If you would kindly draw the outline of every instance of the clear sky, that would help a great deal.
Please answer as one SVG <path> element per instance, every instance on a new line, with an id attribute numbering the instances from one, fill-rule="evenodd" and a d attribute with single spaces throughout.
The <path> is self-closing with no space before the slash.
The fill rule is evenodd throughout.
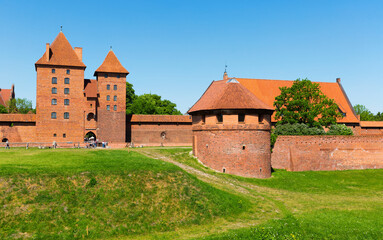
<path id="1" fill-rule="evenodd" d="M 0 88 L 10 88 L 14 82 L 17 97 L 31 99 L 35 105 L 36 83 L 36 75 L 34 64 L 45 52 L 45 43 L 51 43 L 59 32 L 62 24 L 64 33 L 73 47 L 83 47 L 83 61 L 87 66 L 85 73 L 85 78 L 92 78 L 94 71 L 102 62 L 111 46 L 122 64 L 130 73 L 127 80 L 133 84 L 137 94 L 155 93 L 176 103 L 179 109 L 184 113 L 195 103 L 212 81 L 222 79 L 225 63 L 230 77 L 256 78 L 290 80 L 306 77 L 313 81 L 334 82 L 338 76 L 353 105 L 362 104 L 375 113 L 383 110 L 383 1 L 320 0 L 316 1 L 276 1 L 272 0 L 230 1 L 197 0 L 157 1 L 8 1 L 0 0 Z"/>

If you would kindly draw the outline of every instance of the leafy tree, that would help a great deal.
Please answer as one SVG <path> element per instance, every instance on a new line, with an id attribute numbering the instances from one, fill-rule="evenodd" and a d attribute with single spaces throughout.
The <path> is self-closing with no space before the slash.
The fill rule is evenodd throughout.
<path id="1" fill-rule="evenodd" d="M 277 124 L 287 124 L 302 123 L 307 124 L 311 127 L 328 126 L 336 123 L 337 119 L 343 118 L 341 113 L 340 113 L 337 105 L 334 100 L 329 98 L 321 92 L 319 84 L 314 83 L 307 79 L 297 79 L 291 87 L 280 87 L 281 94 L 275 98 L 274 106 L 276 107 L 276 112 L 275 119 L 278 120 Z"/>
<path id="2" fill-rule="evenodd" d="M 162 101 L 161 96 L 154 94 L 142 94 L 144 95 L 137 96 L 133 101 L 131 105 L 127 109 L 127 113 L 130 114 L 149 114 L 160 115 L 164 114 L 173 115 L 181 115 L 180 111 L 176 109 L 176 104 L 175 104 L 168 100 L 163 100 Z"/>
<path id="3" fill-rule="evenodd" d="M 126 82 L 126 109 L 127 114 L 132 114 L 132 112 L 130 111 L 132 103 L 133 103 L 134 99 L 136 99 L 137 95 L 136 95 L 132 84 L 128 82 Z"/>
<path id="4" fill-rule="evenodd" d="M 32 101 L 25 98 L 21 99 L 22 98 L 18 98 L 14 99 L 11 99 L 8 103 L 8 112 L 11 113 L 17 113 L 26 114 L 30 112 L 30 111 L 34 112 L 35 111 L 32 107 Z"/>
<path id="5" fill-rule="evenodd" d="M 383 121 L 383 113 L 378 112 L 376 115 L 375 115 L 367 109 L 364 105 L 358 104 L 354 106 L 354 109 L 357 115 L 360 115 L 360 120 L 363 121 Z"/>
<path id="6" fill-rule="evenodd" d="M 7 113 L 8 113 L 8 111 L 6 107 L 2 105 L 0 105 L 0 114 Z"/>

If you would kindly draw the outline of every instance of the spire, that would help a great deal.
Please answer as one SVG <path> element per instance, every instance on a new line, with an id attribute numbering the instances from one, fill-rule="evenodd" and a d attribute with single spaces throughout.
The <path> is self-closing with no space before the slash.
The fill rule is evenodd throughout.
<path id="1" fill-rule="evenodd" d="M 228 76 L 226 69 L 227 69 L 227 65 L 225 63 L 225 69 L 223 77 L 223 81 L 224 79 L 225 81 L 229 79 Z"/>
<path id="2" fill-rule="evenodd" d="M 94 76 L 98 75 L 96 74 L 99 73 L 116 73 L 129 74 L 129 73 L 122 65 L 114 53 L 112 49 L 110 49 L 106 57 L 100 67 L 95 71 Z"/>

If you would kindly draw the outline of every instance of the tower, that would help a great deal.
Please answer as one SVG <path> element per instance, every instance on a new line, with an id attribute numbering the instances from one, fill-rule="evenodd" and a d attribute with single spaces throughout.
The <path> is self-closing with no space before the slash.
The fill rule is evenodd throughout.
<path id="1" fill-rule="evenodd" d="M 36 97 L 36 140 L 40 142 L 49 142 L 53 141 L 62 142 L 79 142 L 83 141 L 84 124 L 84 116 L 83 105 L 84 99 L 83 95 L 84 83 L 84 72 L 86 67 L 82 60 L 82 48 L 77 48 L 73 49 L 63 33 L 60 32 L 50 46 L 47 42 L 45 53 L 35 64 L 37 74 Z"/>
<path id="2" fill-rule="evenodd" d="M 193 145 L 193 154 L 207 166 L 217 171 L 227 173 L 248 177 L 266 178 L 271 176 L 270 130 L 271 124 L 271 116 L 273 109 L 264 103 L 236 80 L 228 78 L 227 79 L 213 82 L 201 97 L 188 112 L 192 117 Z"/>
<path id="3" fill-rule="evenodd" d="M 129 73 L 121 64 L 112 50 L 110 50 L 107 55 L 102 64 L 94 73 L 98 83 L 99 101 L 97 122 L 98 130 L 98 134 L 97 138 L 101 141 L 114 142 L 126 142 L 126 136 L 125 127 L 126 121 L 126 77 Z"/>

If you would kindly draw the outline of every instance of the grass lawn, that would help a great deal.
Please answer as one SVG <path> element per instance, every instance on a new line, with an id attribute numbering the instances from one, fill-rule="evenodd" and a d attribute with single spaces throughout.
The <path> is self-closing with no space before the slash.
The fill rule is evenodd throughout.
<path id="1" fill-rule="evenodd" d="M 276 170 L 269 179 L 251 179 L 216 172 L 203 166 L 189 154 L 192 148 L 144 148 L 131 151 L 126 150 L 36 149 L 22 149 L 0 150 L 0 239 L 197 239 L 383 239 L 383 169 L 324 172 L 291 172 Z M 179 166 L 166 162 L 170 160 Z"/>

